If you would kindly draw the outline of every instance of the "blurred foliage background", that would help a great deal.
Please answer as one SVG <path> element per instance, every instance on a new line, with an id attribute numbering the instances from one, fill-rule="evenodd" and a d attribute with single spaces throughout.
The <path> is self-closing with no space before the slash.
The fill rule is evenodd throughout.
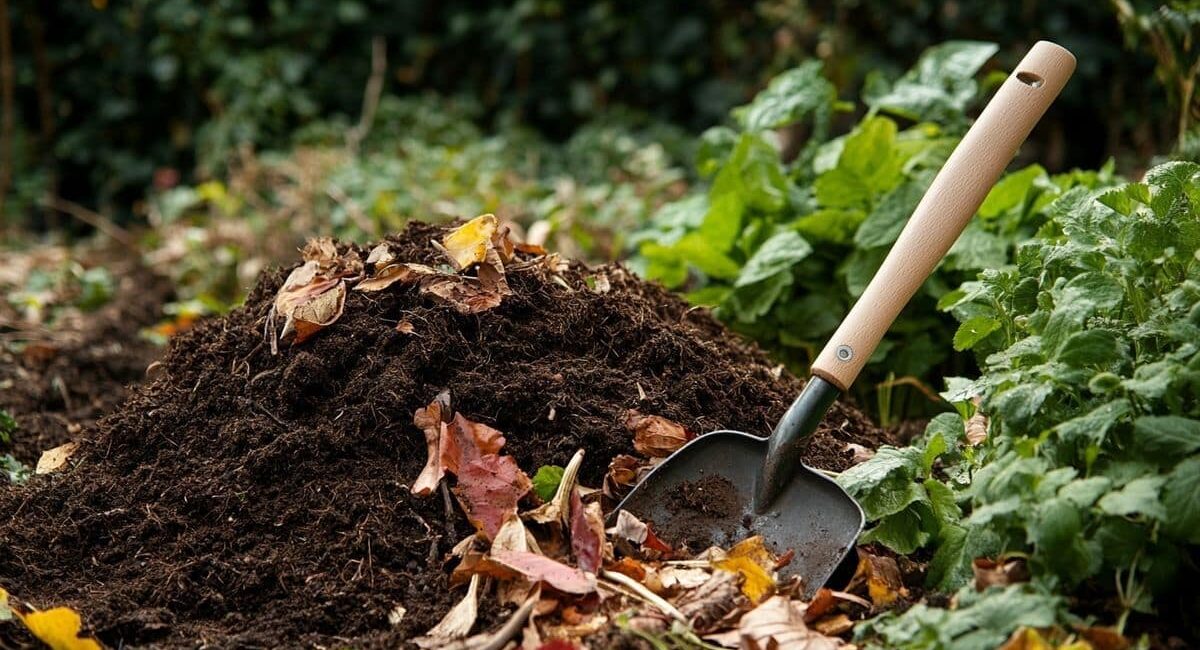
<path id="1" fill-rule="evenodd" d="M 958 326 L 936 301 L 981 270 L 1010 263 L 1013 250 L 1042 224 L 1052 199 L 1076 185 L 1097 187 L 1135 177 L 1162 159 L 1200 159 L 1200 0 L 1023 0 L 1001 3 L 963 0 L 602 0 L 574 5 L 557 0 L 406 2 L 375 0 L 73 0 L 58 3 L 0 0 L 0 248 L 15 251 L 35 240 L 70 243 L 100 231 L 177 287 L 162 330 L 235 306 L 264 265 L 289 260 L 306 236 L 329 233 L 361 242 L 401 227 L 407 219 L 445 220 L 493 211 L 527 237 L 589 261 L 628 260 L 637 271 L 679 289 L 800 371 L 869 278 L 936 169 L 1007 70 L 1040 38 L 1059 42 L 1079 56 L 1078 73 L 1021 151 L 1020 164 L 1038 163 L 1009 182 L 1010 200 L 997 202 L 901 319 L 866 375 L 859 398 L 887 422 L 921 410 L 923 382 L 972 367 L 975 361 L 944 346 Z M 872 142 L 893 151 L 903 170 L 860 184 L 855 142 Z M 7 307 L 23 314 L 53 314 L 54 296 L 13 273 Z M 936 89 L 936 110 L 915 110 L 904 94 L 915 87 Z M 789 248 L 785 266 L 758 264 L 778 247 Z M 741 206 L 734 216 L 713 213 L 733 199 Z M 703 223 L 724 219 L 719 238 Z M 797 238 L 816 252 L 798 257 Z M 83 277 L 83 267 L 54 277 Z"/>
<path id="2" fill-rule="evenodd" d="M 567 140 L 582 124 L 619 113 L 627 123 L 668 122 L 693 132 L 720 122 L 731 107 L 747 101 L 772 75 L 808 59 L 821 59 L 840 94 L 853 94 L 869 74 L 898 75 L 928 46 L 950 38 L 1000 42 L 999 66 L 1010 65 L 1039 37 L 1058 41 L 1080 55 L 1078 76 L 1034 137 L 1049 170 L 1095 166 L 1114 156 L 1123 169 L 1143 169 L 1153 156 L 1173 150 L 1194 109 L 1196 9 L 1192 0 L 1161 5 L 1130 0 L 1025 0 L 999 3 L 956 0 L 781 0 L 737 1 L 605 0 L 575 5 L 556 0 L 414 2 L 289 0 L 152 0 L 40 2 L 5 0 L 3 75 L 5 114 L 1 186 L 5 221 L 40 228 L 64 227 L 58 211 L 43 207 L 49 195 L 94 208 L 122 223 L 139 218 L 134 208 L 151 184 L 208 179 L 221 173 L 240 150 L 282 150 L 316 120 L 349 129 L 360 117 L 376 44 L 384 50 L 382 92 L 391 97 L 427 93 L 470 98 L 470 123 L 489 131 L 516 125 L 528 126 L 553 143 Z"/>

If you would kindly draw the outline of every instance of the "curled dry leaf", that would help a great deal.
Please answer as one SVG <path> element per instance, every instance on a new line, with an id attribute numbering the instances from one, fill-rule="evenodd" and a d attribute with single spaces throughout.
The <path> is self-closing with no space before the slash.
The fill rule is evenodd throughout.
<path id="1" fill-rule="evenodd" d="M 442 275 L 435 269 L 424 265 L 412 263 L 395 263 L 382 266 L 377 265 L 374 274 L 370 277 L 358 282 L 353 289 L 360 291 L 380 291 L 398 283 L 410 284 L 419 282 L 423 279 Z"/>
<path id="2" fill-rule="evenodd" d="M 343 313 L 346 290 L 345 279 L 360 277 L 363 264 L 355 252 L 349 251 L 344 255 L 338 255 L 335 244 L 328 238 L 309 240 L 301 252 L 304 263 L 291 272 L 276 295 L 267 323 L 267 333 L 270 339 L 272 354 L 277 353 L 277 343 L 291 333 L 296 332 L 295 343 L 299 343 L 336 321 Z M 276 327 L 275 320 L 279 315 L 285 319 L 282 329 Z"/>
<path id="3" fill-rule="evenodd" d="M 619 502 L 636 484 L 642 469 L 646 464 L 632 455 L 621 454 L 613 458 L 603 481 L 602 490 L 603 495 L 615 502 Z"/>
<path id="4" fill-rule="evenodd" d="M 424 432 L 427 448 L 427 463 L 410 489 L 415 494 L 422 496 L 430 494 L 445 474 L 442 450 L 443 439 L 447 437 L 446 431 L 450 413 L 450 395 L 448 391 L 443 391 L 427 406 L 414 412 L 414 424 Z"/>
<path id="5" fill-rule="evenodd" d="M 44 451 L 41 455 L 35 468 L 35 474 L 45 474 L 56 471 L 64 467 L 69 459 L 75 452 L 78 448 L 78 443 L 74 442 L 69 442 L 57 447 Z"/>
<path id="6" fill-rule="evenodd" d="M 606 533 L 619 539 L 628 541 L 639 545 L 646 541 L 649 531 L 649 527 L 634 515 L 624 509 L 617 512 L 617 518 L 614 526 L 606 530 Z"/>
<path id="7" fill-rule="evenodd" d="M 854 626 L 854 622 L 845 614 L 838 614 L 821 619 L 814 623 L 812 627 L 821 634 L 828 636 L 837 636 L 850 631 Z"/>
<path id="8" fill-rule="evenodd" d="M 298 305 L 291 313 L 292 324 L 295 331 L 294 344 L 300 344 L 321 330 L 337 321 L 343 313 L 346 295 L 346 286 L 344 281 L 339 281 L 329 290 L 322 293 L 305 303 Z"/>
<path id="9" fill-rule="evenodd" d="M 592 573 L 598 572 L 606 556 L 611 558 L 611 550 L 606 551 L 607 543 L 604 530 L 603 515 L 597 502 L 584 506 L 578 488 L 571 492 L 570 514 L 571 528 L 571 547 L 579 567 L 583 570 Z"/>
<path id="10" fill-rule="evenodd" d="M 754 536 L 740 542 L 730 549 L 726 558 L 712 562 L 713 568 L 738 574 L 743 578 L 742 591 L 752 603 L 758 603 L 773 590 L 775 583 L 773 568 L 777 560 L 765 547 L 763 537 Z"/>
<path id="11" fill-rule="evenodd" d="M 533 487 L 530 479 L 521 471 L 513 458 L 490 453 L 469 462 L 458 470 L 458 482 L 453 491 L 471 523 L 489 539 L 493 539 L 507 517 L 516 515 L 518 500 Z"/>
<path id="12" fill-rule="evenodd" d="M 387 243 L 380 243 L 370 251 L 365 261 L 365 265 L 370 265 L 377 269 L 385 267 L 392 263 L 396 258 L 391 252 Z"/>
<path id="13" fill-rule="evenodd" d="M 908 591 L 903 585 L 901 575 L 896 560 L 890 557 L 877 556 L 859 549 L 859 562 L 853 583 L 859 579 L 865 580 L 868 590 L 868 595 L 875 608 L 883 608 L 891 605 L 901 598 L 908 596 Z"/>
<path id="14" fill-rule="evenodd" d="M 988 434 L 988 418 L 979 410 L 980 398 L 976 397 L 974 401 L 976 409 L 975 413 L 968 419 L 965 425 L 965 437 L 968 443 L 972 446 L 978 446 L 987 440 Z"/>
<path id="15" fill-rule="evenodd" d="M 413 640 L 419 647 L 428 648 L 442 647 L 447 641 L 466 636 L 476 622 L 478 610 L 478 593 L 480 578 L 478 574 L 471 577 L 466 595 L 432 628 L 423 636 Z"/>
<path id="16" fill-rule="evenodd" d="M 584 452 L 581 448 L 573 456 L 564 469 L 557 490 L 551 500 L 524 515 L 530 520 L 542 524 L 551 524 L 564 525 L 568 523 L 570 508 L 570 497 L 576 485 L 577 476 L 584 457 Z"/>
<path id="17" fill-rule="evenodd" d="M 657 574 L 662 587 L 668 590 L 677 588 L 690 589 L 698 587 L 706 582 L 711 578 L 712 574 L 708 569 L 700 567 L 688 567 L 668 565 L 658 569 Z"/>
<path id="18" fill-rule="evenodd" d="M 634 447 L 640 453 L 647 456 L 660 458 L 668 456 L 695 437 L 681 425 L 665 418 L 658 416 L 646 416 L 635 410 L 630 410 L 625 421 L 625 425 L 634 435 Z"/>
<path id="19" fill-rule="evenodd" d="M 808 629 L 803 620 L 804 604 L 781 596 L 774 596 L 741 617 L 737 631 L 704 637 L 726 645 L 752 650 L 772 648 L 786 648 L 798 650 L 836 650 L 844 645 L 840 639 L 826 636 L 814 630 Z"/>
<path id="20" fill-rule="evenodd" d="M 730 613 L 742 607 L 746 602 L 740 591 L 738 575 L 717 570 L 705 582 L 681 595 L 676 602 L 678 609 L 690 622 L 693 627 L 699 631 L 709 631 L 712 625 Z"/>
<path id="21" fill-rule="evenodd" d="M 541 583 L 563 593 L 582 595 L 592 593 L 596 588 L 595 576 L 536 553 L 519 551 L 493 550 L 479 566 L 481 572 L 502 579 L 521 577 L 532 582 Z"/>
<path id="22" fill-rule="evenodd" d="M 439 275 L 426 278 L 421 282 L 421 292 L 447 304 L 462 314 L 474 314 L 490 310 L 500 305 L 505 294 L 485 288 L 479 280 L 460 276 Z"/>
<path id="23" fill-rule="evenodd" d="M 1022 558 L 1016 558 L 1002 559 L 998 561 L 990 558 L 976 558 L 972 565 L 976 590 L 982 591 L 991 586 L 1002 586 L 1029 581 L 1031 577 L 1026 561 Z"/>
<path id="24" fill-rule="evenodd" d="M 450 231 L 442 239 L 440 247 L 458 271 L 464 270 L 477 263 L 484 261 L 488 251 L 494 249 L 493 237 L 496 235 L 499 223 L 494 214 L 483 214 Z"/>

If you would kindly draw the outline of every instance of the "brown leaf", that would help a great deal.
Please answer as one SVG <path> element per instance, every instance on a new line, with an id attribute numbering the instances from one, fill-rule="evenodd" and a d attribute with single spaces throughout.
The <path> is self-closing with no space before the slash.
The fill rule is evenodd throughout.
<path id="1" fill-rule="evenodd" d="M 625 425 L 634 435 L 634 447 L 641 454 L 652 457 L 667 457 L 695 436 L 677 423 L 659 416 L 646 416 L 635 410 L 631 409 L 628 413 Z"/>
<path id="2" fill-rule="evenodd" d="M 694 628 L 703 631 L 709 629 L 711 625 L 733 611 L 742 607 L 746 602 L 739 586 L 740 579 L 736 574 L 717 570 L 704 583 L 680 596 L 675 603 L 680 612 L 689 620 Z"/>
<path id="3" fill-rule="evenodd" d="M 579 489 L 571 491 L 570 517 L 571 523 L 571 548 L 579 566 L 582 570 L 592 573 L 598 572 L 605 556 L 605 540 L 603 517 L 598 503 L 589 504 L 585 507 L 579 494 Z"/>
<path id="4" fill-rule="evenodd" d="M 460 413 L 455 413 L 449 424 L 442 448 L 443 462 L 448 471 L 457 474 L 460 467 L 487 454 L 497 454 L 507 441 L 501 432 L 489 426 L 468 419 Z"/>
<path id="5" fill-rule="evenodd" d="M 64 467 L 69 459 L 75 452 L 78 448 L 78 443 L 74 442 L 69 442 L 48 450 L 43 451 L 35 467 L 35 474 L 47 474 L 58 470 Z"/>
<path id="6" fill-rule="evenodd" d="M 646 541 L 649 531 L 648 525 L 626 510 L 620 510 L 617 514 L 617 518 L 613 527 L 607 529 L 606 533 L 619 539 L 629 541 L 639 545 Z"/>
<path id="7" fill-rule="evenodd" d="M 615 572 L 620 573 L 640 582 L 644 580 L 647 574 L 647 568 L 642 562 L 630 557 L 622 557 L 621 559 L 611 564 L 608 569 Z"/>
<path id="8" fill-rule="evenodd" d="M 824 616 L 828 613 L 832 611 L 837 604 L 837 599 L 833 594 L 832 590 L 822 587 L 817 592 L 808 604 L 805 614 L 805 622 L 811 622 Z"/>
<path id="9" fill-rule="evenodd" d="M 448 391 L 443 391 L 427 406 L 414 412 L 414 424 L 424 432 L 427 448 L 427 463 L 410 489 L 415 495 L 424 496 L 431 493 L 445 474 L 445 466 L 443 462 L 442 441 L 446 436 L 447 422 L 450 411 L 450 395 Z"/>
<path id="10" fill-rule="evenodd" d="M 413 335 L 415 332 L 415 327 L 412 322 L 405 320 L 400 320 L 395 327 L 396 331 L 402 334 L 409 335 Z"/>
<path id="11" fill-rule="evenodd" d="M 684 567 L 667 565 L 657 571 L 661 586 L 665 589 L 672 589 L 678 587 L 684 589 L 689 589 L 697 587 L 708 581 L 712 576 L 712 572 L 705 568 L 699 567 Z"/>
<path id="12" fill-rule="evenodd" d="M 391 252 L 387 243 L 380 243 L 370 251 L 365 261 L 365 264 L 372 265 L 377 269 L 385 267 L 392 263 L 396 258 Z"/>
<path id="13" fill-rule="evenodd" d="M 1108 627 L 1087 627 L 1078 625 L 1073 629 L 1097 650 L 1126 650 L 1132 646 L 1130 641 L 1114 628 Z"/>
<path id="14" fill-rule="evenodd" d="M 421 292 L 446 303 L 462 314 L 472 314 L 484 312 L 499 306 L 502 301 L 503 295 L 493 290 L 488 290 L 483 287 L 478 279 L 460 276 L 438 275 L 425 278 L 421 284 Z"/>
<path id="15" fill-rule="evenodd" d="M 640 469 L 645 465 L 642 461 L 631 455 L 622 454 L 613 458 L 603 481 L 602 489 L 604 496 L 615 502 L 619 502 L 637 482 Z"/>
<path id="16" fill-rule="evenodd" d="M 336 322 L 343 314 L 346 295 L 346 286 L 344 281 L 338 281 L 330 290 L 316 296 L 307 302 L 298 306 L 292 311 L 291 316 L 294 320 L 294 326 L 296 334 L 293 344 L 300 344 L 322 329 Z"/>
<path id="17" fill-rule="evenodd" d="M 488 453 L 457 469 L 458 483 L 453 490 L 471 523 L 490 540 L 494 537 L 507 517 L 516 514 L 518 500 L 533 487 L 530 479 L 521 471 L 512 457 Z"/>
<path id="18" fill-rule="evenodd" d="M 309 239 L 301 250 L 301 257 L 307 262 L 311 261 L 323 264 L 328 264 L 333 263 L 338 256 L 336 246 L 333 240 L 328 237 L 320 237 L 318 238 Z"/>
<path id="19" fill-rule="evenodd" d="M 413 640 L 421 648 L 429 648 L 440 647 L 449 640 L 463 637 L 467 635 L 476 622 L 478 610 L 478 590 L 481 576 L 475 575 L 471 579 L 467 592 L 463 599 L 457 604 L 432 628 L 424 636 Z"/>
<path id="20" fill-rule="evenodd" d="M 596 580 L 594 576 L 536 553 L 517 551 L 494 550 L 480 565 L 480 571 L 502 579 L 510 579 L 514 577 L 522 577 L 532 582 L 538 582 L 561 592 L 579 595 L 592 593 L 596 588 Z"/>
<path id="21" fill-rule="evenodd" d="M 820 620 L 813 624 L 813 628 L 818 632 L 827 636 L 835 636 L 843 634 L 854 628 L 854 622 L 845 614 L 838 614 Z"/>
<path id="22" fill-rule="evenodd" d="M 974 401 L 976 407 L 976 411 L 967 421 L 965 425 L 966 434 L 965 437 L 968 443 L 972 446 L 978 446 L 987 440 L 988 434 L 988 418 L 979 410 L 980 398 L 975 398 Z"/>
<path id="23" fill-rule="evenodd" d="M 741 617 L 737 631 L 718 635 L 710 635 L 705 638 L 746 650 L 766 650 L 770 648 L 785 648 L 799 650 L 836 650 L 844 644 L 840 639 L 826 636 L 814 630 L 809 630 L 803 622 L 804 604 L 781 596 L 774 596 Z"/>
<path id="24" fill-rule="evenodd" d="M 997 560 L 981 557 L 974 560 L 972 565 L 975 581 L 975 587 L 977 591 L 982 591 L 993 585 L 1002 586 L 1029 581 L 1030 575 L 1026 561 L 1022 558 L 1013 558 Z"/>
<path id="25" fill-rule="evenodd" d="M 855 576 L 865 578 L 868 589 L 868 594 L 875 607 L 882 608 L 891 605 L 901 598 L 908 596 L 908 591 L 903 585 L 901 575 L 895 559 L 888 557 L 876 556 L 859 548 L 859 563 Z"/>
<path id="26" fill-rule="evenodd" d="M 359 281 L 353 288 L 358 291 L 379 291 L 385 289 L 398 282 L 408 284 L 418 282 L 425 278 L 443 275 L 434 269 L 425 265 L 405 263 L 377 267 L 372 277 Z"/>

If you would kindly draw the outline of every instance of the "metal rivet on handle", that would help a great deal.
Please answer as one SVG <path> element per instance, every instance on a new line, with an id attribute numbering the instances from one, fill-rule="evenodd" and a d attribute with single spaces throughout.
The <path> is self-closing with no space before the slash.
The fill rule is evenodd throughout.
<path id="1" fill-rule="evenodd" d="M 840 345 L 836 348 L 835 353 L 836 357 L 841 361 L 850 361 L 853 357 L 853 351 L 851 347 L 847 345 Z"/>

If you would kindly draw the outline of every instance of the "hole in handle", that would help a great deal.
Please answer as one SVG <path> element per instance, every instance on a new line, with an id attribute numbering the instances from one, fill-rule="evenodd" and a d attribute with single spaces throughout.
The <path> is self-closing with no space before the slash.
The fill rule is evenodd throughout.
<path id="1" fill-rule="evenodd" d="M 1043 78 L 1037 74 L 1025 71 L 1021 71 L 1016 74 L 1016 78 L 1023 83 L 1031 87 L 1036 88 L 1041 87 L 1044 83 Z"/>

